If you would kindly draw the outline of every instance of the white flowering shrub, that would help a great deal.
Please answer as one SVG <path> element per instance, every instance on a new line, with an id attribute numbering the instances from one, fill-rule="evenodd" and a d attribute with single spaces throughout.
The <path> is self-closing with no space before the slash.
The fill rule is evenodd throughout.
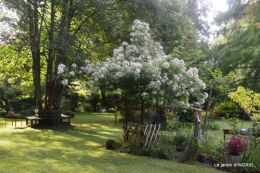
<path id="1" fill-rule="evenodd" d="M 61 81 L 61 84 L 65 86 L 69 84 L 69 79 L 71 79 L 75 77 L 75 74 L 79 71 L 75 68 L 77 68 L 77 65 L 74 63 L 73 63 L 70 68 L 70 69 L 66 67 L 67 66 L 63 64 L 59 64 L 57 68 L 57 73 Z"/>
<path id="2" fill-rule="evenodd" d="M 164 53 L 163 48 L 158 42 L 154 42 L 149 33 L 150 28 L 148 24 L 135 19 L 132 29 L 131 38 L 131 43 L 123 42 L 120 47 L 114 49 L 113 56 L 102 62 L 92 63 L 86 61 L 87 65 L 81 69 L 91 76 L 89 84 L 92 90 L 104 89 L 109 90 L 121 90 L 127 93 L 134 93 L 139 92 L 142 97 L 150 101 L 155 102 L 157 96 L 162 97 L 162 100 L 173 100 L 173 98 L 178 98 L 180 100 L 188 102 L 189 97 L 192 96 L 202 103 L 207 96 L 207 95 L 201 92 L 206 86 L 204 82 L 199 77 L 197 68 L 187 68 L 184 61 L 167 55 Z"/>

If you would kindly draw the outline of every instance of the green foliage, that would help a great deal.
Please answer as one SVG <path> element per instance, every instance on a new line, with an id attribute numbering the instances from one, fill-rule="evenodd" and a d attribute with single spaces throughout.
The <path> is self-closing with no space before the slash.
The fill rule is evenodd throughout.
<path id="1" fill-rule="evenodd" d="M 260 156 L 259 158 L 260 152 L 260 140 L 258 140 L 254 137 L 251 137 L 250 140 L 249 147 L 248 151 L 244 154 L 243 158 L 242 163 L 251 163 L 255 166 L 253 167 L 246 167 L 242 168 L 242 170 L 249 173 L 249 172 L 251 173 L 252 172 L 256 172 L 256 169 L 259 173 L 260 171 L 260 164 L 259 166 L 260 160 Z"/>
<path id="2" fill-rule="evenodd" d="M 70 100 L 68 99 L 62 99 L 61 108 L 61 110 L 70 110 Z"/>
<path id="3" fill-rule="evenodd" d="M 114 150 L 119 148 L 121 145 L 121 144 L 113 139 L 108 139 L 107 141 L 106 139 L 105 145 L 106 149 L 110 150 Z"/>
<path id="4" fill-rule="evenodd" d="M 167 128 L 168 129 L 173 130 L 177 130 L 180 126 L 180 122 L 179 122 L 175 120 L 167 120 L 166 124 Z"/>
<path id="5" fill-rule="evenodd" d="M 20 111 L 16 112 L 19 114 L 23 114 L 21 115 L 25 117 L 28 116 L 33 116 L 34 115 L 34 111 L 35 107 L 33 107 Z"/>
<path id="6" fill-rule="evenodd" d="M 219 140 L 215 140 L 212 135 L 205 134 L 207 135 L 203 135 L 200 141 L 199 140 L 195 140 L 193 148 L 194 151 L 192 152 L 194 153 L 196 158 L 199 157 L 199 154 L 206 154 L 212 157 L 212 161 L 216 163 L 220 163 L 223 162 L 224 158 L 223 157 L 223 141 Z"/>
<path id="7" fill-rule="evenodd" d="M 259 53 L 259 48 L 255 45 L 259 45 L 259 41 L 258 37 L 260 32 L 259 31 L 259 24 L 258 24 L 260 20 L 259 16 L 260 12 L 259 3 L 255 1 L 249 4 L 244 3 L 240 4 L 242 1 L 232 1 L 236 2 L 231 5 L 239 4 L 236 8 L 231 8 L 225 13 L 221 16 L 222 20 L 224 16 L 229 16 L 225 22 L 229 24 L 222 28 L 224 33 L 223 35 L 227 38 L 230 33 L 230 29 L 234 27 L 232 34 L 228 42 L 228 49 L 226 49 L 221 61 L 220 66 L 224 74 L 228 74 L 232 72 L 236 74 L 236 76 L 233 80 L 233 85 L 238 86 L 238 85 L 246 87 L 251 89 L 255 91 L 259 90 L 258 80 L 259 78 L 259 59 L 258 61 Z M 237 18 L 239 14 L 242 14 L 239 19 L 236 23 L 235 28 L 234 25 L 234 18 Z M 225 46 L 222 44 L 220 50 Z"/>
<path id="8" fill-rule="evenodd" d="M 185 147 L 186 147 L 191 136 L 191 129 L 189 128 L 179 128 L 176 133 L 174 137 L 173 135 L 172 143 L 173 142 L 172 144 L 175 146 L 177 151 L 184 151 Z"/>
<path id="9" fill-rule="evenodd" d="M 91 93 L 88 94 L 86 98 L 87 104 L 90 106 L 88 106 L 91 111 L 99 111 L 100 109 L 100 105 L 97 104 L 100 103 L 100 94 L 91 92 Z"/>
<path id="10" fill-rule="evenodd" d="M 150 147 L 146 148 L 141 148 L 134 150 L 133 149 L 130 153 L 138 155 L 147 156 L 149 157 L 163 159 L 172 160 L 176 159 L 176 147 L 171 144 L 169 140 L 163 137 L 163 138 L 151 144 Z"/>
<path id="11" fill-rule="evenodd" d="M 241 108 L 247 113 L 251 115 L 251 118 L 257 122 L 258 121 L 260 121 L 260 112 L 259 108 L 260 104 L 260 95 L 259 93 L 255 93 L 251 90 L 247 90 L 243 87 L 239 86 L 235 92 L 230 92 L 228 96 L 236 103 L 238 103 Z"/>
<path id="12" fill-rule="evenodd" d="M 16 13 L 17 18 L 13 19 L 9 16 L 5 16 L 0 19 L 12 26 L 12 31 L 20 31 L 15 33 L 14 39 L 3 40 L 9 44 L 13 44 L 19 54 L 25 50 L 29 61 L 21 64 L 28 73 L 32 68 L 32 75 L 30 76 L 33 81 L 37 106 L 40 110 L 44 106 L 48 109 L 55 108 L 59 108 L 63 89 L 67 88 L 61 85 L 61 80 L 57 74 L 57 66 L 62 63 L 69 67 L 74 63 L 78 66 L 82 66 L 82 64 L 87 57 L 93 57 L 93 60 L 108 56 L 118 41 L 120 34 L 119 30 L 121 22 L 121 16 L 119 8 L 120 2 L 116 3 L 113 1 L 88 1 L 84 0 L 73 3 L 69 1 L 59 2 L 47 0 L 44 5 L 40 4 L 35 5 L 33 1 L 19 1 L 7 0 L 1 1 L 1 5 Z M 78 79 L 83 77 L 80 72 L 77 76 Z M 73 86 L 72 82 L 68 82 L 71 88 Z M 25 56 L 21 59 L 25 60 Z M 44 96 L 49 98 L 44 99 Z M 44 88 L 41 87 L 43 83 Z"/>
<path id="13" fill-rule="evenodd" d="M 249 119 L 249 118 L 237 104 L 231 101 L 224 101 L 226 102 L 222 102 L 217 104 L 216 105 L 213 110 L 212 113 L 213 116 L 226 117 L 236 117 L 240 119 L 247 119 L 245 120 Z"/>
<path id="14" fill-rule="evenodd" d="M 224 113 L 235 112 L 239 112 L 241 111 L 239 107 L 234 102 L 230 101 L 227 101 L 219 103 L 213 108 L 216 110 L 218 110 Z"/>
<path id="15" fill-rule="evenodd" d="M 199 153 L 202 153 L 211 155 L 212 153 L 212 147 L 213 141 L 214 141 L 212 137 L 208 136 L 202 136 L 201 140 L 196 142 L 200 143 L 199 144 Z"/>
<path id="16" fill-rule="evenodd" d="M 211 121 L 207 124 L 209 125 L 209 129 L 212 130 L 219 130 L 219 126 L 220 128 L 219 124 L 213 121 L 212 123 Z"/>
<path id="17" fill-rule="evenodd" d="M 45 99 L 40 93 L 44 95 L 46 89 L 44 84 L 53 80 L 49 76 L 56 77 L 55 72 L 59 63 L 64 63 L 68 66 L 74 62 L 78 65 L 82 65 L 83 58 L 91 57 L 91 61 L 103 60 L 107 56 L 113 54 L 112 50 L 117 46 L 120 41 L 129 41 L 129 29 L 133 20 L 137 18 L 150 23 L 154 40 L 159 40 L 162 44 L 167 54 L 171 54 L 181 59 L 187 58 L 189 65 L 198 61 L 202 61 L 206 57 L 202 47 L 207 48 L 197 41 L 197 29 L 201 29 L 202 25 L 198 26 L 200 19 L 196 13 L 196 17 L 182 14 L 187 14 L 186 7 L 183 7 L 183 3 L 178 0 L 172 2 L 164 1 L 160 2 L 152 0 L 144 1 L 88 1 L 84 0 L 73 3 L 67 2 L 62 3 L 47 0 L 44 5 L 39 5 L 39 8 L 33 5 L 31 1 L 19 1 L 5 0 L 2 5 L 6 5 L 10 10 L 15 11 L 20 18 L 16 20 L 12 20 L 9 16 L 5 16 L 6 22 L 15 29 L 20 30 L 16 34 L 14 40 L 8 40 L 14 43 L 15 49 L 8 49 L 1 54 L 1 59 L 12 59 L 16 52 L 13 50 L 19 50 L 19 55 L 15 56 L 16 59 L 9 64 L 5 62 L 0 65 L 2 70 L 4 66 L 17 71 L 21 71 L 24 79 L 29 79 L 25 87 L 37 85 L 36 99 Z M 184 4 L 194 12 L 198 12 L 198 6 Z M 33 81 L 33 79 L 40 79 L 36 74 L 41 74 L 42 81 Z M 61 92 L 62 87 L 57 87 L 55 94 Z M 32 68 L 32 60 L 38 60 L 33 63 L 39 65 Z M 41 18 L 39 25 L 29 25 L 33 23 L 38 23 L 38 18 Z M 29 12 L 35 13 L 35 18 L 31 16 Z M 32 54 L 29 52 L 34 52 L 35 49 L 40 51 Z M 37 70 L 35 73 L 31 73 L 32 69 Z M 39 32 L 32 34 L 32 30 Z M 7 73 L 14 73 L 10 69 Z M 44 87 L 40 88 L 40 83 L 42 83 Z M 38 55 L 32 58 L 31 55 Z M 92 106 L 93 111 L 96 105 Z M 55 74 L 45 74 L 53 72 Z M 77 77 L 81 79 L 82 75 Z M 50 106 L 45 103 L 44 106 Z M 7 71 L 7 68 L 2 71 Z"/>
<path id="18" fill-rule="evenodd" d="M 206 123 L 206 127 L 204 127 L 204 124 L 201 124 L 201 127 L 202 129 L 205 128 L 208 130 L 219 130 L 219 126 L 220 128 L 219 124 L 213 121 L 208 121 L 210 122 Z"/>
<path id="19" fill-rule="evenodd" d="M 182 122 L 193 122 L 193 110 L 192 109 L 188 109 L 186 110 L 182 110 L 178 112 L 179 120 Z"/>
<path id="20" fill-rule="evenodd" d="M 127 9 L 123 16 L 128 19 L 124 22 L 129 25 L 130 25 L 133 20 L 138 19 L 146 22 L 150 24 L 155 40 L 159 40 L 167 54 L 171 54 L 175 57 L 183 60 L 189 62 L 192 64 L 203 61 L 206 56 L 205 55 L 206 44 L 196 41 L 198 40 L 197 33 L 198 30 L 202 31 L 207 26 L 201 23 L 203 22 L 200 17 L 199 19 L 197 14 L 201 14 L 198 8 L 195 4 L 190 4 L 182 2 L 178 0 L 166 1 L 160 1 L 148 0 L 144 1 L 136 0 L 129 1 L 124 1 L 125 9 Z M 191 10 L 194 15 L 189 15 Z M 199 5 L 205 5 L 203 2 Z"/>
<path id="21" fill-rule="evenodd" d="M 162 141 L 158 142 L 156 142 L 151 145 L 149 149 L 149 157 L 158 158 L 162 159 L 173 160 L 175 157 L 176 147 L 166 142 Z"/>
<path id="22" fill-rule="evenodd" d="M 220 69 L 216 69 L 210 74 L 215 78 L 222 77 L 222 71 Z"/>
<path id="23" fill-rule="evenodd" d="M 15 81 L 19 81 L 21 85 L 19 90 L 22 90 L 25 95 L 28 94 L 33 94 L 32 90 L 33 86 L 32 77 L 31 71 L 32 63 L 28 55 L 30 52 L 26 49 L 22 49 L 23 52 L 17 53 L 16 50 L 17 50 L 15 46 L 14 45 L 4 44 L 0 44 L 0 77 L 4 82 L 7 78 L 9 84 L 10 83 L 14 83 Z"/>
<path id="24" fill-rule="evenodd" d="M 213 161 L 216 163 L 222 163 L 224 161 L 223 150 L 223 141 L 221 140 L 213 140 L 211 144 L 210 143 L 212 150 L 211 149 L 211 154 L 213 157 Z"/>
<path id="25" fill-rule="evenodd" d="M 239 129 L 238 125 L 239 119 L 235 117 L 230 117 L 232 118 L 226 117 L 221 118 L 229 125 L 229 128 L 231 128 L 232 132 L 236 134 L 239 133 Z"/>

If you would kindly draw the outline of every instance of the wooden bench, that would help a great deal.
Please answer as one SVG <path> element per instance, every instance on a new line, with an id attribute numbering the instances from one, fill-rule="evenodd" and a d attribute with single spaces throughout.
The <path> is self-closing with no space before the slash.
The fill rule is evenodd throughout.
<path id="1" fill-rule="evenodd" d="M 67 119 L 67 123 L 71 124 L 70 123 L 70 116 L 62 114 L 61 113 L 61 117 L 58 118 L 62 124 L 63 122 L 64 121 L 62 120 Z"/>
<path id="2" fill-rule="evenodd" d="M 56 126 L 57 119 L 59 123 L 63 123 L 63 120 L 66 119 L 69 121 L 65 122 L 70 124 L 70 116 L 69 116 L 62 114 L 60 115 L 62 116 L 56 117 L 45 117 L 43 118 L 34 116 L 30 116 L 26 117 L 26 125 L 28 126 L 30 125 L 31 127 L 36 124 L 39 123 L 40 120 L 53 120 L 53 125 Z M 29 122 L 30 120 L 30 124 Z"/>
<path id="3" fill-rule="evenodd" d="M 30 124 L 31 128 L 34 124 L 38 123 L 39 120 L 41 120 L 41 118 L 34 116 L 30 116 L 26 117 L 26 125 L 29 126 Z M 29 125 L 29 121 L 30 119 L 30 123 Z"/>

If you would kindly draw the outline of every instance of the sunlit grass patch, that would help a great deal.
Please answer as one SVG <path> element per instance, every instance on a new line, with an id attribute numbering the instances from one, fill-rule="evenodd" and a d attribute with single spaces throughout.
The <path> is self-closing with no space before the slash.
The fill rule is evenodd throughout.
<path id="1" fill-rule="evenodd" d="M 71 119 L 71 126 L 65 125 L 59 125 L 55 128 L 34 129 L 29 127 L 22 129 L 16 129 L 10 126 L 6 127 L 2 126 L 0 129 L 0 153 L 1 157 L 0 172 L 9 173 L 9 172 L 22 173 L 50 172 L 61 173 L 82 172 L 91 173 L 95 172 L 100 173 L 105 172 L 121 173 L 144 172 L 192 172 L 220 172 L 216 170 L 199 165 L 190 165 L 177 163 L 170 161 L 157 159 L 126 154 L 108 150 L 105 149 L 104 144 L 107 139 L 114 139 L 120 141 L 122 140 L 123 132 L 122 124 L 118 123 L 114 125 L 114 115 L 107 113 L 102 114 L 94 113 L 76 113 L 75 118 Z"/>

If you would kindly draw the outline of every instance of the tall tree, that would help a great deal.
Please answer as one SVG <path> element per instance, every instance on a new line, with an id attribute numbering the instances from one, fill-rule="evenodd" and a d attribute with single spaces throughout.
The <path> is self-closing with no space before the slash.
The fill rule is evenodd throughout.
<path id="1" fill-rule="evenodd" d="M 112 1 L 65 0 L 2 0 L 1 2 L 9 9 L 15 11 L 18 17 L 17 23 L 13 23 L 17 27 L 16 40 L 11 41 L 16 44 L 17 50 L 21 50 L 20 47 L 28 47 L 31 53 L 33 79 L 36 101 L 36 108 L 43 109 L 59 109 L 61 101 L 63 89 L 68 84 L 67 79 L 62 79 L 60 75 L 57 72 L 57 68 L 59 64 L 64 64 L 68 69 L 72 63 L 73 67 L 82 64 L 83 59 L 86 59 L 85 50 L 90 50 L 95 47 L 101 47 L 105 50 L 110 48 L 106 48 L 106 43 L 110 41 L 109 39 L 117 33 L 117 27 L 115 26 L 119 18 L 117 14 L 118 8 Z M 45 86 L 45 88 L 40 87 L 43 82 Z M 69 73 L 72 78 L 74 73 Z M 43 80 L 41 73 L 45 75 Z"/>
<path id="2" fill-rule="evenodd" d="M 227 20 L 229 24 L 223 30 L 223 34 L 224 36 L 228 35 L 231 31 L 231 24 L 233 20 L 231 16 L 236 16 L 237 13 L 242 12 L 242 14 L 239 21 L 234 29 L 229 41 L 227 42 L 228 46 L 222 59 L 220 65 L 221 71 L 222 69 L 224 76 L 233 72 L 237 75 L 233 79 L 233 87 L 235 88 L 239 85 L 249 88 L 255 91 L 259 90 L 260 86 L 259 65 L 260 67 L 259 54 L 259 28 L 258 24 L 260 20 L 259 16 L 260 12 L 260 7 L 258 2 L 252 1 L 240 1 L 235 3 L 234 1 L 231 1 L 229 13 L 227 11 L 225 14 L 233 14 L 231 15 L 226 15 L 226 19 L 231 19 Z M 219 49 L 223 49 L 223 45 L 219 45 Z M 220 15 L 224 16 L 224 14 Z"/>
<path id="3" fill-rule="evenodd" d="M 128 27 L 134 19 L 139 19 L 146 22 L 150 25 L 153 35 L 154 39 L 159 42 L 160 42 L 163 47 L 166 54 L 171 54 L 175 57 L 185 60 L 188 64 L 192 66 L 199 63 L 203 62 L 206 58 L 205 53 L 208 49 L 207 43 L 201 38 L 207 38 L 208 32 L 207 34 L 208 26 L 203 17 L 207 14 L 207 9 L 209 4 L 202 0 L 198 2 L 193 1 L 177 0 L 147 0 L 143 1 L 135 0 L 125 1 L 124 7 L 121 9 L 127 9 L 123 14 L 124 25 L 125 23 Z M 122 42 L 123 41 L 128 41 L 123 38 Z"/>

